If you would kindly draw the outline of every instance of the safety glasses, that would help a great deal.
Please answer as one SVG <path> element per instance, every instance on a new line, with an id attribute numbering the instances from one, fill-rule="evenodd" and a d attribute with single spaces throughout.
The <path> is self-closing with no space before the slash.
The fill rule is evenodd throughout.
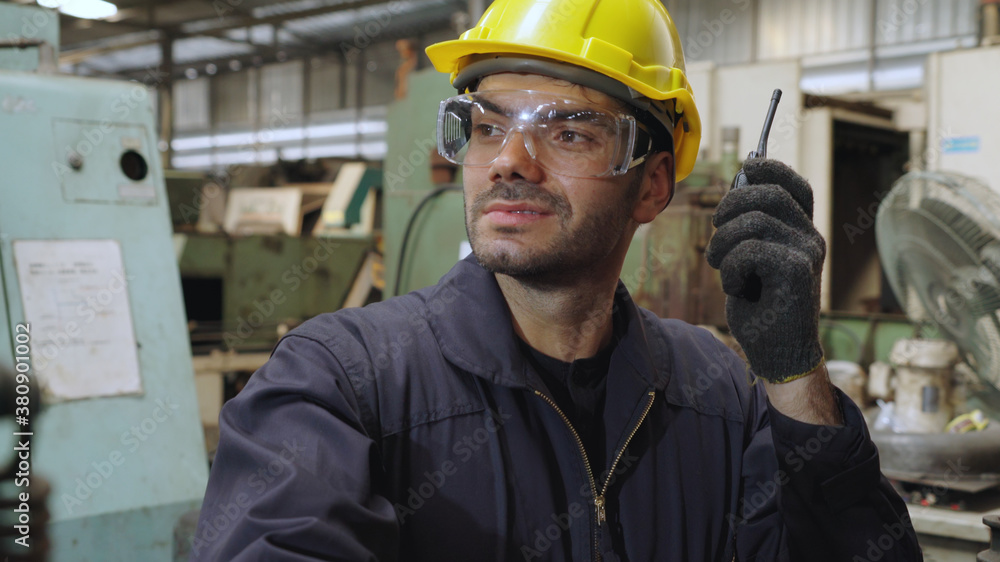
<path id="1" fill-rule="evenodd" d="M 529 155 L 541 166 L 553 173 L 571 177 L 586 178 L 622 175 L 645 160 L 652 148 L 649 133 L 630 115 L 609 111 L 584 100 L 544 92 L 520 90 L 498 90 L 457 96 L 441 101 L 437 125 L 438 152 L 452 163 L 472 167 L 484 167 L 492 165 L 512 142 L 522 142 Z M 643 152 L 635 155 L 637 149 Z"/>

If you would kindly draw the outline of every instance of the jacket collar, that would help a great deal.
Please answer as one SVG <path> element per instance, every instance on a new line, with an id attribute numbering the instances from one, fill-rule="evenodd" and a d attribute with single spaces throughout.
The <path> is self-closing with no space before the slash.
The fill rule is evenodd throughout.
<path id="1" fill-rule="evenodd" d="M 528 388 L 527 374 L 529 370 L 516 340 L 508 306 L 494 275 L 480 265 L 471 254 L 452 268 L 426 295 L 427 316 L 430 327 L 446 359 L 461 368 L 496 384 L 518 388 Z M 665 388 L 669 379 L 668 347 L 658 340 L 650 350 L 648 334 L 653 334 L 654 339 L 662 338 L 660 331 L 650 323 L 656 319 L 636 306 L 623 283 L 619 282 L 615 295 L 615 307 L 621 307 L 624 322 L 623 335 L 612 357 L 612 371 L 625 367 L 649 387 L 661 390 Z"/>

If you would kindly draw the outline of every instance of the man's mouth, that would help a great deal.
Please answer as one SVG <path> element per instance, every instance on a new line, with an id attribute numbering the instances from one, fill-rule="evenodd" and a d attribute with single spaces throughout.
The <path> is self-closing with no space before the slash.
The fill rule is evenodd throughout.
<path id="1" fill-rule="evenodd" d="M 486 207 L 484 214 L 491 222 L 501 226 L 517 226 L 540 220 L 553 215 L 553 213 L 542 207 L 536 204 L 509 202 L 498 201 L 493 203 Z"/>
<path id="2" fill-rule="evenodd" d="M 496 212 L 519 214 L 546 215 L 551 214 L 548 210 L 536 204 L 505 202 L 500 201 L 490 204 L 485 210 L 485 214 Z"/>

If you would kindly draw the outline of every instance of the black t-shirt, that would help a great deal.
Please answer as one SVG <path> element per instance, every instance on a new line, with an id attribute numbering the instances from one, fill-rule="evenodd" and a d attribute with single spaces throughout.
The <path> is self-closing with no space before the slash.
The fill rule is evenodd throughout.
<path id="1" fill-rule="evenodd" d="M 551 397 L 567 417 L 581 438 L 595 477 L 603 473 L 606 468 L 603 415 L 606 393 L 607 376 L 611 358 L 620 336 L 618 332 L 621 324 L 616 313 L 614 319 L 614 334 L 610 343 L 595 356 L 567 362 L 546 355 L 536 350 L 519 338 L 519 342 L 526 357 L 541 377 Z"/>

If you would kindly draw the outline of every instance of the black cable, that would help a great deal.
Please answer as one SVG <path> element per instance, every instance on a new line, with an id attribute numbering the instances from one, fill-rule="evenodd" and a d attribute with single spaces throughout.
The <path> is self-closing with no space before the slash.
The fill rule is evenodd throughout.
<path id="1" fill-rule="evenodd" d="M 424 206 L 432 200 L 447 192 L 464 190 L 461 186 L 449 185 L 437 188 L 425 196 L 418 204 L 409 219 L 405 230 L 401 246 L 398 262 L 397 274 L 393 296 L 399 296 L 400 292 L 401 282 L 403 275 L 403 267 L 410 235 L 417 218 Z"/>

